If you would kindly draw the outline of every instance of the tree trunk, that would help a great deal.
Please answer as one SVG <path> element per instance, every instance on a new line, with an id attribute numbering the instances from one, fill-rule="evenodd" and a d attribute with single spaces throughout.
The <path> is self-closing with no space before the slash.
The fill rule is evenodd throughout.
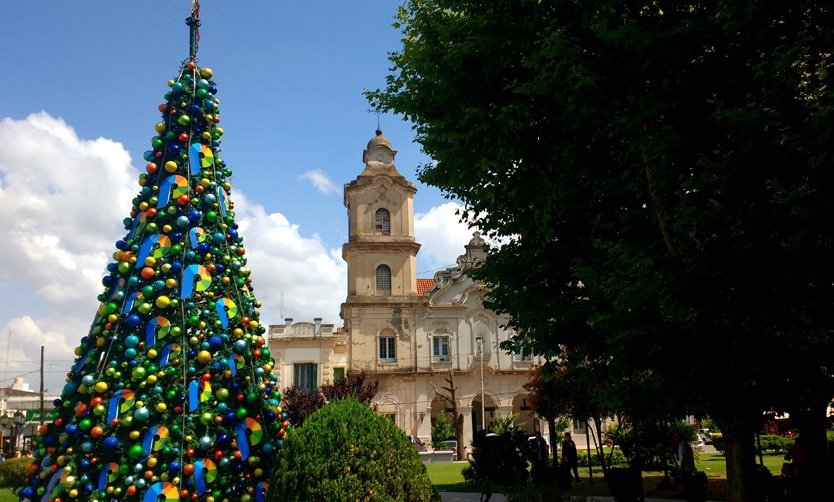
<path id="1" fill-rule="evenodd" d="M 557 444 L 558 434 L 556 430 L 555 431 L 556 425 L 555 415 L 547 418 L 548 425 L 549 429 L 549 434 L 551 451 L 553 456 L 553 465 L 557 466 L 559 465 L 558 458 L 558 453 Z"/>
<path id="2" fill-rule="evenodd" d="M 803 488 L 806 493 L 823 493 L 826 482 L 826 467 L 828 463 L 828 448 L 826 431 L 828 424 L 825 414 L 828 402 L 824 401 L 811 408 L 795 412 L 799 429 L 799 437 L 801 441 L 801 448 L 805 457 L 806 463 L 802 477 Z"/>
<path id="3" fill-rule="evenodd" d="M 596 429 L 593 433 L 596 442 L 595 449 L 600 460 L 601 468 L 603 475 L 607 475 L 608 467 L 604 453 L 603 435 L 602 426 L 602 419 L 598 417 L 593 417 L 592 420 Z"/>
<path id="4" fill-rule="evenodd" d="M 726 451 L 726 465 L 728 485 L 728 500 L 732 502 L 746 502 L 752 500 L 753 492 L 752 487 L 755 482 L 754 476 L 755 454 L 753 426 L 752 422 L 739 416 L 719 421 L 725 443 Z"/>
<path id="5" fill-rule="evenodd" d="M 457 446 L 456 456 L 458 461 L 466 460 L 465 455 L 465 448 L 463 442 L 463 434 L 464 418 L 462 414 L 458 413 L 455 419 L 455 427 Z M 455 406 L 455 412 L 457 412 L 457 406 Z"/>

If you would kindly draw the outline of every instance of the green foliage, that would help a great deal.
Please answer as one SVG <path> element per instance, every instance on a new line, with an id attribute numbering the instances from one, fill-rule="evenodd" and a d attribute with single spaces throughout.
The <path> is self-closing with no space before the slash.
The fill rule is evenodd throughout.
<path id="1" fill-rule="evenodd" d="M 427 501 L 438 499 L 424 467 L 406 435 L 388 419 L 379 415 L 352 397 L 330 403 L 307 417 L 304 427 L 291 430 L 280 454 L 268 497 L 272 501 L 299 500 L 332 500 L 336 501 L 379 500 Z"/>
<path id="2" fill-rule="evenodd" d="M 619 413 L 654 420 L 708 412 L 737 446 L 748 443 L 763 412 L 772 409 L 821 413 L 833 393 L 834 339 L 831 335 L 830 305 L 834 304 L 834 271 L 828 258 L 834 254 L 834 70 L 831 2 L 820 0 L 750 2 L 731 0 L 677 2 L 589 0 L 494 2 L 488 5 L 467 0 L 407 0 L 396 23 L 403 33 L 403 49 L 391 55 L 393 68 L 385 89 L 369 93 L 375 107 L 399 113 L 414 123 L 417 139 L 433 162 L 420 168 L 420 179 L 464 203 L 463 217 L 490 237 L 501 238 L 475 276 L 491 289 L 486 306 L 507 316 L 518 337 L 506 346 L 554 358 L 570 355 L 572 368 L 581 364 Z M 729 465 L 753 464 L 753 450 L 732 448 L 742 459 Z"/>
<path id="3" fill-rule="evenodd" d="M 434 450 L 443 450 L 448 449 L 446 443 L 443 442 L 454 435 L 450 424 L 445 412 L 440 412 L 431 428 L 431 445 Z"/>
<path id="4" fill-rule="evenodd" d="M 499 434 L 487 435 L 486 431 L 478 431 L 473 439 L 473 451 L 469 466 L 462 471 L 464 478 L 469 482 L 482 487 L 482 493 L 490 493 L 494 486 L 512 486 L 526 482 L 528 478 L 527 461 L 529 454 L 529 445 L 526 437 L 518 428 Z"/>
<path id="5" fill-rule="evenodd" d="M 612 449 L 604 449 L 603 451 L 606 457 L 606 463 L 608 463 L 610 457 L 610 467 L 625 467 L 629 465 L 628 461 L 622 451 L 618 448 Z M 578 450 L 578 466 L 588 468 L 588 455 L 587 450 Z M 601 467 L 599 456 L 595 451 L 591 451 L 591 463 L 592 467 Z"/>
<path id="6" fill-rule="evenodd" d="M 525 422 L 519 422 L 520 414 L 518 413 L 512 413 L 505 416 L 499 415 L 495 417 L 494 424 L 491 431 L 498 434 L 510 433 L 517 429 L 524 429 Z"/>
<path id="7" fill-rule="evenodd" d="M 18 488 L 24 485 L 25 479 L 28 475 L 28 467 L 34 462 L 33 458 L 24 457 L 22 458 L 13 458 L 0 462 L 0 487 L 5 488 Z"/>
<path id="8" fill-rule="evenodd" d="M 669 422 L 623 422 L 619 424 L 610 426 L 604 435 L 620 447 L 629 465 L 644 469 L 662 469 L 664 454 L 668 455 L 673 451 L 674 445 L 672 438 L 673 433 L 677 432 L 681 434 L 683 440 L 692 443 L 696 437 L 695 428 L 689 424 L 681 421 Z"/>
<path id="9" fill-rule="evenodd" d="M 761 446 L 761 450 L 766 451 L 784 453 L 788 452 L 794 443 L 794 439 L 778 435 L 761 435 L 759 439 Z"/>

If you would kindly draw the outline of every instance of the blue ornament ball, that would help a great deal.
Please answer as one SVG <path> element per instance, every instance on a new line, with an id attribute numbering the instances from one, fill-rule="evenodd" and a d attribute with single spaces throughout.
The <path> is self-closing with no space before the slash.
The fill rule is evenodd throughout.
<path id="1" fill-rule="evenodd" d="M 112 451 L 118 448 L 119 444 L 119 440 L 113 436 L 109 436 L 104 440 L 103 445 L 104 449 L 107 450 Z"/>

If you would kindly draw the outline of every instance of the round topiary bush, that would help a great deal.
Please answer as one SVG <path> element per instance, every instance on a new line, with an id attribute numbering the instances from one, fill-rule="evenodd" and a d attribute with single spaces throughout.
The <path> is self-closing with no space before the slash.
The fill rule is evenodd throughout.
<path id="1" fill-rule="evenodd" d="M 290 431 L 279 454 L 268 497 L 269 501 L 306 500 L 348 501 L 363 500 L 373 501 L 378 500 L 426 501 L 439 499 L 417 454 L 406 435 L 390 420 L 377 414 L 353 398 L 331 402 L 307 417 L 303 426 Z"/>
<path id="2" fill-rule="evenodd" d="M 24 457 L 22 458 L 11 458 L 0 463 L 0 487 L 13 489 L 21 487 L 25 484 L 25 479 L 28 475 L 28 469 L 35 459 Z"/>

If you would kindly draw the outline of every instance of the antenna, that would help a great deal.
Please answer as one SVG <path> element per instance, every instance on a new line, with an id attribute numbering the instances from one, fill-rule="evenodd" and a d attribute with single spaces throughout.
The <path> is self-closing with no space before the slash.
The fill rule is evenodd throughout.
<path id="1" fill-rule="evenodd" d="M 370 109 L 366 111 L 368 112 L 366 113 L 375 113 L 377 117 L 377 129 L 380 129 L 380 116 L 383 112 L 381 110 L 377 109 Z"/>
<path id="2" fill-rule="evenodd" d="M 284 319 L 284 291 L 285 290 L 281 289 L 280 304 L 279 312 L 282 322 Z"/>

